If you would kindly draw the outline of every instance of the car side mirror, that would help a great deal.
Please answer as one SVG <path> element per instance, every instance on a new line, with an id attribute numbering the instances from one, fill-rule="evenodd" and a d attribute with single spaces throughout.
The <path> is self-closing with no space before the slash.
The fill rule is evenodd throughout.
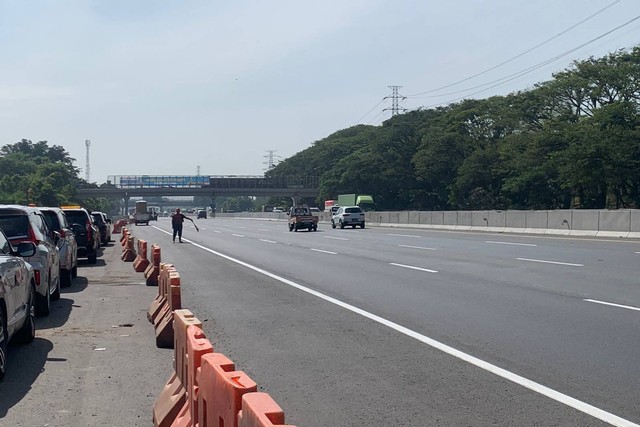
<path id="1" fill-rule="evenodd" d="M 30 257 L 35 255 L 36 251 L 36 247 L 34 243 L 32 242 L 22 242 L 18 244 L 17 250 L 18 254 L 22 257 Z"/>
<path id="2" fill-rule="evenodd" d="M 60 233 L 58 231 L 54 231 L 52 232 L 53 238 L 53 240 L 55 244 L 58 244 L 59 240 L 60 242 L 61 237 Z"/>

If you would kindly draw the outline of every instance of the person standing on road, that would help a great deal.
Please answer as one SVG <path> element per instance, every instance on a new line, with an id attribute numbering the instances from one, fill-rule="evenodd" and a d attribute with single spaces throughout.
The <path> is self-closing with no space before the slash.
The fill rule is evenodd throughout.
<path id="1" fill-rule="evenodd" d="M 173 242 L 175 242 L 176 234 L 178 235 L 179 241 L 181 243 L 183 225 L 184 219 L 188 219 L 193 223 L 192 219 L 181 213 L 180 208 L 176 208 L 176 212 L 171 215 L 172 220 L 173 238 Z"/>

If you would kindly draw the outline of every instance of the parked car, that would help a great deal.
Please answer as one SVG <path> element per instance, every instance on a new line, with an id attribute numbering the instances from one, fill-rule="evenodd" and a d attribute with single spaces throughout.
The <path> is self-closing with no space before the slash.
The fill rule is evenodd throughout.
<path id="1" fill-rule="evenodd" d="M 78 206 L 63 206 L 62 209 L 66 214 L 72 230 L 76 238 L 77 244 L 77 258 L 87 258 L 89 264 L 95 264 L 97 260 L 98 251 L 100 247 L 100 236 L 98 228 L 95 225 L 92 217 L 87 210 Z"/>
<path id="2" fill-rule="evenodd" d="M 202 210 L 198 210 L 197 217 L 197 219 L 201 219 L 201 218 L 205 219 L 207 218 L 207 214 L 206 210 L 200 209 Z"/>
<path id="3" fill-rule="evenodd" d="M 101 245 L 106 246 L 111 240 L 111 221 L 106 214 L 102 212 L 95 211 L 90 213 L 95 223 L 99 230 Z"/>
<path id="4" fill-rule="evenodd" d="M 33 257 L 37 251 L 36 246 L 33 242 L 27 241 L 19 243 L 16 249 L 12 246 L 7 236 L 0 229 L 0 380 L 5 376 L 7 364 L 7 348 L 9 341 L 13 339 L 22 343 L 30 343 L 35 337 L 35 328 L 34 309 L 36 290 L 33 267 L 22 258 Z"/>
<path id="5" fill-rule="evenodd" d="M 43 214 L 49 228 L 59 233 L 60 237 L 58 244 L 58 248 L 60 256 L 60 274 L 62 287 L 71 286 L 73 277 L 74 279 L 77 275 L 78 258 L 77 253 L 77 243 L 76 238 L 67 219 L 65 212 L 61 209 L 57 207 L 39 207 L 40 210 Z"/>
<path id="6" fill-rule="evenodd" d="M 365 215 L 361 208 L 357 206 L 349 206 L 345 207 L 339 207 L 335 214 L 333 216 L 331 220 L 332 229 L 338 226 L 342 229 L 346 226 L 352 226 L 352 228 L 359 226 L 364 229 L 365 227 Z"/>
<path id="7" fill-rule="evenodd" d="M 60 259 L 57 245 L 60 238 L 59 234 L 49 228 L 41 211 L 37 207 L 13 205 L 0 205 L 0 227 L 5 233 L 12 245 L 16 246 L 23 242 L 33 242 L 36 247 L 35 255 L 24 258 L 33 268 L 36 287 L 36 314 L 42 316 L 49 315 L 51 302 L 60 298 Z"/>

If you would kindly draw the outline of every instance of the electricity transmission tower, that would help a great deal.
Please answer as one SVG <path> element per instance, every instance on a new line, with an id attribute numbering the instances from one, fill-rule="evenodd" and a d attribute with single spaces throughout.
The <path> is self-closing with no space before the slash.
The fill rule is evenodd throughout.
<path id="1" fill-rule="evenodd" d="M 407 109 L 399 106 L 399 101 L 403 101 L 407 98 L 399 94 L 399 89 L 403 86 L 388 86 L 392 91 L 392 95 L 384 97 L 383 99 L 392 99 L 392 107 L 383 109 L 383 111 L 391 111 L 392 117 L 398 114 L 402 111 L 402 112 L 407 111 Z"/>
<path id="2" fill-rule="evenodd" d="M 262 163 L 267 167 L 263 171 L 267 172 L 275 167 L 281 157 L 275 154 L 278 150 L 266 150 L 267 154 L 263 156 L 263 157 L 267 160 Z"/>

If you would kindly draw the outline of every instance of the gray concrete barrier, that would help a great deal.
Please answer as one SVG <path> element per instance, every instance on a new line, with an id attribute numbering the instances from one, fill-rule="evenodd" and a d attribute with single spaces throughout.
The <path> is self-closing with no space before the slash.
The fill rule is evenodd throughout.
<path id="1" fill-rule="evenodd" d="M 631 210 L 617 210 L 615 211 L 599 211 L 599 229 L 597 233 L 598 236 L 607 237 L 627 237 L 631 231 Z"/>

